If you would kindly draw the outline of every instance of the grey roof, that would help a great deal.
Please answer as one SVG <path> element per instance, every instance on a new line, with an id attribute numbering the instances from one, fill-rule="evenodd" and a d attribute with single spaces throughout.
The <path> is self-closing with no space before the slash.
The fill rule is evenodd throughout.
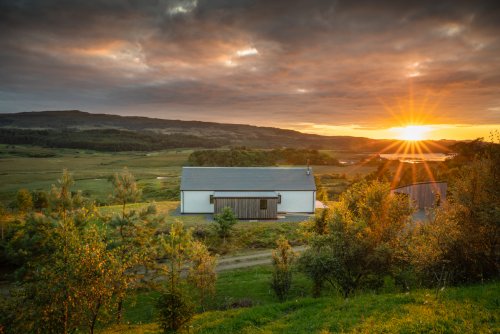
<path id="1" fill-rule="evenodd" d="M 187 190 L 226 191 L 277 191 L 296 190 L 311 191 L 316 190 L 314 179 L 312 172 L 308 175 L 306 167 L 183 167 L 180 190 Z"/>
<path id="2" fill-rule="evenodd" d="M 268 192 L 260 191 L 218 191 L 214 192 L 214 198 L 277 198 L 278 196 L 277 192 L 271 191 L 266 191 Z"/>

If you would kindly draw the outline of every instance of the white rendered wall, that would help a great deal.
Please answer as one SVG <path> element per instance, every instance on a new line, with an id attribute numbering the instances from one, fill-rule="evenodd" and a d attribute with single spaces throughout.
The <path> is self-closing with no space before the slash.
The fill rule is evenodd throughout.
<path id="1" fill-rule="evenodd" d="M 210 195 L 214 195 L 214 191 L 181 191 L 181 213 L 214 213 L 214 204 L 210 204 Z"/>
<path id="2" fill-rule="evenodd" d="M 275 191 L 281 195 L 281 204 L 278 204 L 278 212 L 290 212 L 313 213 L 315 208 L 315 191 Z M 212 191 L 181 191 L 181 213 L 214 213 L 214 204 L 210 204 L 209 197 L 215 193 Z"/>
<path id="3" fill-rule="evenodd" d="M 315 208 L 315 191 L 275 191 L 281 195 L 281 204 L 278 204 L 278 212 L 296 212 L 313 213 Z"/>

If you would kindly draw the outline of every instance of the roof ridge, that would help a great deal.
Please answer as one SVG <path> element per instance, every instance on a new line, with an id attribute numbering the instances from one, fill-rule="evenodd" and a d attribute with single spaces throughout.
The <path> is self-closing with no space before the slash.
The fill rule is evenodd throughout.
<path id="1" fill-rule="evenodd" d="M 197 168 L 202 169 L 306 169 L 309 167 L 305 166 L 296 166 L 290 167 L 286 166 L 270 167 L 265 166 L 247 167 L 231 166 L 233 167 L 225 166 L 220 166 L 222 167 L 216 166 L 182 166 L 182 168 L 188 168 L 193 169 Z"/>

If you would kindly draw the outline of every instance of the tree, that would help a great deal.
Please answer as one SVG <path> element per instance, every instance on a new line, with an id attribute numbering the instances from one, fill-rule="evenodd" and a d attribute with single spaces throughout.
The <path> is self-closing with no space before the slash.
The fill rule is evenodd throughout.
<path id="1" fill-rule="evenodd" d="M 225 207 L 222 212 L 222 213 L 214 215 L 214 219 L 215 223 L 214 226 L 219 237 L 225 242 L 230 235 L 233 227 L 238 221 L 233 211 L 230 207 Z"/>
<path id="2" fill-rule="evenodd" d="M 469 165 L 462 167 L 450 186 L 449 201 L 450 205 L 444 208 L 443 217 L 449 217 L 455 221 L 458 226 L 459 231 L 456 248 L 457 252 L 452 260 L 456 265 L 455 280 L 458 282 L 475 281 L 498 276 L 500 272 L 500 175 L 498 168 L 500 161 L 500 145 L 491 143 L 486 155 L 477 157 Z"/>
<path id="3" fill-rule="evenodd" d="M 308 235 L 310 248 L 303 254 L 299 262 L 301 270 L 313 280 L 313 294 L 318 297 L 325 281 L 333 286 L 339 288 L 346 297 L 363 283 L 375 279 L 375 284 L 381 284 L 384 275 L 390 274 L 395 261 L 395 253 L 399 247 L 399 237 L 406 226 L 409 226 L 413 209 L 407 199 L 400 195 L 391 193 L 389 184 L 376 181 L 369 182 L 363 181 L 352 186 L 342 195 L 339 202 L 332 206 L 332 213 L 324 213 L 324 217 L 327 221 L 327 229 L 315 228 L 316 224 L 312 226 Z"/>
<path id="4" fill-rule="evenodd" d="M 86 328 L 93 333 L 97 322 L 104 323 L 109 319 L 118 299 L 123 299 L 128 288 L 136 285 L 140 276 L 138 265 L 156 257 L 156 246 L 154 242 L 154 227 L 158 219 L 155 207 L 151 206 L 139 212 L 125 213 L 126 224 L 116 238 L 105 230 L 106 224 L 94 224 L 98 218 L 92 203 L 85 200 L 79 192 L 71 192 L 72 177 L 65 169 L 56 186 L 52 186 L 50 197 L 50 209 L 40 213 L 29 214 L 24 219 L 16 221 L 9 230 L 8 241 L 5 248 L 9 261 L 20 265 L 21 270 L 22 288 L 14 294 L 15 301 L 7 304 L 6 309 L 10 308 L 12 313 L 2 318 L 21 332 L 73 332 L 77 329 Z"/>
<path id="5" fill-rule="evenodd" d="M 173 331 L 177 330 L 190 320 L 194 312 L 194 308 L 188 290 L 188 283 L 194 288 L 200 298 L 200 303 L 203 309 L 206 304 L 206 298 L 215 293 L 215 284 L 217 276 L 215 272 L 216 258 L 210 255 L 205 245 L 199 242 L 193 240 L 191 229 L 185 230 L 181 221 L 176 221 L 170 226 L 169 233 L 160 237 L 160 241 L 161 255 L 167 259 L 167 263 L 163 265 L 159 268 L 166 277 L 162 292 L 157 304 L 159 315 L 160 324 L 165 332 Z M 182 274 L 189 267 L 186 280 Z"/>
<path id="6" fill-rule="evenodd" d="M 146 269 L 152 266 L 156 251 L 154 240 L 155 227 L 159 219 L 156 214 L 156 209 L 155 205 L 151 205 L 145 210 L 138 212 L 134 210 L 127 212 L 127 204 L 134 202 L 140 197 L 141 193 L 136 183 L 133 175 L 125 167 L 122 172 L 115 174 L 112 180 L 113 188 L 113 199 L 122 206 L 121 215 L 116 215 L 110 220 L 110 225 L 116 233 L 115 240 L 111 246 L 117 250 L 118 258 L 120 262 L 120 274 L 115 283 L 115 292 L 117 299 L 117 312 L 116 319 L 118 323 L 121 321 L 123 309 L 123 299 L 127 292 L 139 278 L 137 268 L 141 265 Z"/>
<path id="7" fill-rule="evenodd" d="M 159 318 L 160 326 L 165 333 L 174 332 L 181 328 L 191 319 L 194 312 L 194 307 L 190 300 L 188 299 L 181 289 L 170 289 L 170 288 L 161 293 L 156 305 L 159 312 Z"/>
<path id="8" fill-rule="evenodd" d="M 54 230 L 57 225 L 56 221 L 44 215 L 38 215 L 30 214 L 25 219 L 16 221 L 11 224 L 5 246 L 6 254 L 10 262 L 19 267 L 18 274 L 24 275 L 29 268 L 30 263 L 35 263 L 45 258 L 55 251 L 53 239 L 54 237 Z"/>
<path id="9" fill-rule="evenodd" d="M 73 259 L 72 268 L 73 272 L 72 279 L 74 279 L 78 290 L 79 290 L 77 297 L 81 308 L 81 320 L 87 327 L 90 333 L 93 333 L 98 319 L 101 323 L 110 318 L 110 313 L 114 304 L 114 283 L 119 277 L 121 270 L 116 252 L 108 249 L 106 243 L 100 235 L 104 231 L 99 231 L 96 227 L 92 227 L 85 231 L 82 235 L 76 249 L 77 255 Z"/>
<path id="10" fill-rule="evenodd" d="M 306 237 L 310 237 L 316 235 L 324 235 L 328 233 L 328 225 L 329 215 L 332 213 L 326 208 L 315 214 L 314 219 L 304 222 L 301 227 L 303 232 Z"/>
<path id="11" fill-rule="evenodd" d="M 51 239 L 54 251 L 30 264 L 30 273 L 23 282 L 22 287 L 14 296 L 17 300 L 10 304 L 16 307 L 10 310 L 10 325 L 14 328 L 13 332 L 56 333 L 72 333 L 78 328 L 87 328 L 92 334 L 97 322 L 105 322 L 107 312 L 113 305 L 113 282 L 116 276 L 117 268 L 114 254 L 108 250 L 101 231 L 94 226 L 81 230 L 77 229 L 69 219 L 64 226 L 58 223 L 52 231 L 53 235 Z"/>
<path id="12" fill-rule="evenodd" d="M 274 272 L 273 273 L 271 285 L 276 295 L 281 302 L 285 300 L 291 287 L 292 279 L 292 266 L 295 256 L 296 256 L 291 247 L 288 241 L 285 237 L 281 236 L 276 242 L 277 248 L 272 252 Z"/>
<path id="13" fill-rule="evenodd" d="M 182 327 L 185 323 L 191 319 L 194 309 L 189 297 L 186 292 L 186 288 L 184 283 L 181 279 L 181 273 L 183 269 L 187 264 L 189 260 L 192 241 L 191 230 L 185 230 L 181 221 L 175 221 L 171 226 L 168 234 L 160 237 L 160 246 L 163 254 L 169 262 L 161 268 L 167 277 L 165 281 L 166 285 L 158 301 L 157 306 L 159 313 L 160 324 L 165 332 L 175 331 Z"/>
<path id="14" fill-rule="evenodd" d="M 454 270 L 453 265 L 449 258 L 454 249 L 457 245 L 457 240 L 459 232 L 459 227 L 452 217 L 449 206 L 444 209 L 435 209 L 433 214 L 428 216 L 432 219 L 427 222 L 420 222 L 414 229 L 409 231 L 409 236 L 408 240 L 405 244 L 405 249 L 401 253 L 406 261 L 425 284 L 435 286 L 436 292 L 445 287 L 450 278 Z"/>
<path id="15" fill-rule="evenodd" d="M 327 188 L 323 186 L 318 186 L 316 197 L 316 199 L 324 203 L 328 201 L 329 199 Z"/>
<path id="16" fill-rule="evenodd" d="M 1 240 L 4 241 L 5 237 L 5 226 L 7 218 L 7 213 L 3 205 L 0 202 L 0 230 Z"/>
<path id="17" fill-rule="evenodd" d="M 66 228 L 69 221 L 80 229 L 84 228 L 88 222 L 95 218 L 95 214 L 91 204 L 84 201 L 77 191 L 74 195 L 71 191 L 71 186 L 73 182 L 71 175 L 67 170 L 63 170 L 62 176 L 58 181 L 57 186 L 52 184 L 49 200 L 49 209 L 41 214 L 36 214 L 32 213 L 12 223 L 9 232 L 9 238 L 6 244 L 6 253 L 10 261 L 20 267 L 18 273 L 22 275 L 28 272 L 30 263 L 35 263 L 39 260 L 45 258 L 54 251 L 54 232 L 57 226 L 61 226 L 61 228 Z"/>
<path id="18" fill-rule="evenodd" d="M 141 192 L 138 188 L 134 177 L 128 170 L 126 166 L 120 174 L 116 173 L 112 179 L 113 189 L 113 194 L 112 196 L 115 201 L 122 205 L 122 219 L 125 219 L 126 207 L 127 203 L 132 203 L 139 199 Z"/>
<path id="19" fill-rule="evenodd" d="M 16 197 L 16 201 L 17 207 L 20 212 L 25 213 L 29 211 L 33 208 L 33 202 L 31 194 L 28 190 L 23 188 L 18 191 Z"/>
<path id="20" fill-rule="evenodd" d="M 369 273 L 368 263 L 369 253 L 369 249 L 366 243 L 359 238 L 362 229 L 353 225 L 348 225 L 338 221 L 330 222 L 329 232 L 327 235 L 317 236 L 310 240 L 310 248 L 303 253 L 300 259 L 300 268 L 313 282 L 313 297 L 319 297 L 325 282 L 338 289 L 343 293 L 345 298 L 358 287 L 361 279 Z"/>
<path id="21" fill-rule="evenodd" d="M 32 193 L 33 201 L 33 206 L 35 210 L 40 211 L 49 207 L 49 197 L 46 191 L 36 191 Z"/>
<path id="22" fill-rule="evenodd" d="M 498 277 L 500 270 L 500 174 L 497 169 L 500 164 L 500 149 L 498 144 L 487 144 L 475 141 L 473 146 L 482 148 L 472 160 L 457 170 L 456 178 L 451 179 L 447 203 L 435 209 L 429 222 L 418 225 L 409 237 L 407 251 L 401 255 L 407 263 L 415 269 L 424 283 L 440 287 L 444 286 L 445 282 L 452 283 L 459 283 L 479 281 L 490 278 Z M 473 151 L 467 150 L 467 156 L 473 156 Z"/>
<path id="23" fill-rule="evenodd" d="M 190 255 L 191 266 L 188 273 L 188 282 L 197 289 L 200 300 L 200 305 L 204 311 L 206 307 L 207 297 L 215 295 L 215 285 L 217 278 L 216 269 L 217 259 L 215 256 L 211 256 L 206 246 L 202 243 L 198 241 L 194 241 L 191 246 L 191 257 Z"/>
<path id="24" fill-rule="evenodd" d="M 64 223 L 69 219 L 73 218 L 73 214 L 78 210 L 84 206 L 85 202 L 79 191 L 75 193 L 71 192 L 71 188 L 74 184 L 73 176 L 68 170 L 64 169 L 63 170 L 61 177 L 57 182 L 57 185 L 52 184 L 49 196 L 49 204 L 51 213 L 54 217 L 59 219 Z"/>

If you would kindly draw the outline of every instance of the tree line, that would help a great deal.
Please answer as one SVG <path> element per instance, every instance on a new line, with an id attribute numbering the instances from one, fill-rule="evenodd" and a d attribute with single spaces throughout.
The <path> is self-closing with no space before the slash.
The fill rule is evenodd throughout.
<path id="1" fill-rule="evenodd" d="M 34 145 L 52 148 L 63 148 L 84 149 L 115 152 L 124 151 L 151 151 L 176 148 L 187 148 L 196 147 L 213 148 L 222 146 L 223 142 L 213 139 L 207 139 L 192 135 L 182 134 L 164 134 L 153 132 L 143 131 L 139 132 L 126 130 L 110 129 L 74 130 L 70 129 L 58 130 L 49 129 L 41 130 L 6 128 L 0 128 L 0 143 L 15 145 Z"/>
<path id="2" fill-rule="evenodd" d="M 260 150 L 243 148 L 235 148 L 228 150 L 202 150 L 191 153 L 188 159 L 188 163 L 192 166 L 221 166 L 230 167 L 273 166 L 278 164 L 301 165 L 306 165 L 308 162 L 313 165 L 340 165 L 338 160 L 327 154 L 314 149 L 300 149 L 290 148 L 267 150 Z"/>

